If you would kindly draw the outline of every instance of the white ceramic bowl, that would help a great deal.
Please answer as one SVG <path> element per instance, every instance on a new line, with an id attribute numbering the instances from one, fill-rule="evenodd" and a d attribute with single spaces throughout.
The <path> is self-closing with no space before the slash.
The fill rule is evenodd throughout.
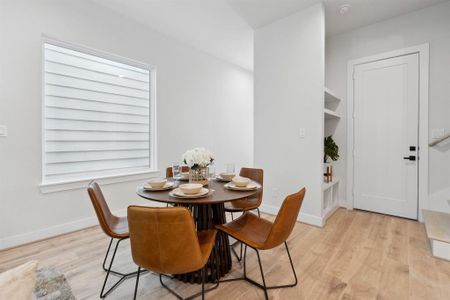
<path id="1" fill-rule="evenodd" d="M 221 173 L 219 174 L 221 178 L 225 180 L 230 181 L 236 176 L 235 173 Z"/>
<path id="2" fill-rule="evenodd" d="M 188 184 L 183 184 L 179 186 L 180 189 L 183 193 L 188 195 L 195 194 L 199 193 L 203 187 L 203 185 L 201 184 L 190 183 Z"/>
<path id="3" fill-rule="evenodd" d="M 236 176 L 232 178 L 232 182 L 238 187 L 245 187 L 250 183 L 250 179 L 245 177 Z"/>
<path id="4" fill-rule="evenodd" d="M 163 188 L 167 181 L 167 179 L 163 178 L 156 178 L 148 181 L 148 183 L 151 187 L 156 188 Z"/>

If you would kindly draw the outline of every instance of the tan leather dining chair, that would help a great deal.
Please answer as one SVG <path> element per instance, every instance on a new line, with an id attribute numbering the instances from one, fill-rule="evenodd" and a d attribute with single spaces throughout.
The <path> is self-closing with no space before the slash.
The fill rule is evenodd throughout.
<path id="1" fill-rule="evenodd" d="M 228 202 L 225 203 L 225 211 L 231 213 L 232 221 L 234 218 L 233 213 L 239 212 L 243 212 L 257 209 L 258 216 L 260 216 L 260 212 L 259 207 L 261 205 L 263 197 L 263 190 L 260 192 L 253 196 L 240 200 Z M 264 173 L 263 169 L 251 168 L 241 168 L 239 176 L 246 177 L 256 182 L 257 182 L 263 186 L 264 177 Z M 236 243 L 230 245 L 232 252 L 236 257 L 239 262 L 242 258 L 242 243 L 236 242 Z M 234 248 L 238 243 L 240 244 L 240 255 L 237 254 Z"/>
<path id="2" fill-rule="evenodd" d="M 173 171 L 172 167 L 167 167 L 166 170 L 166 178 L 170 178 L 173 177 Z M 181 172 L 189 172 L 189 166 L 181 166 Z"/>
<path id="3" fill-rule="evenodd" d="M 134 297 L 136 299 L 141 268 L 159 273 L 161 285 L 178 298 L 183 300 L 183 298 L 163 283 L 162 276 L 173 278 L 166 274 L 181 274 L 201 270 L 202 291 L 185 299 L 191 299 L 201 294 L 203 300 L 205 291 L 204 286 L 205 278 L 207 271 L 207 263 L 214 246 L 217 231 L 215 229 L 203 230 L 196 232 L 193 220 L 189 210 L 183 207 L 156 208 L 137 206 L 130 206 L 128 209 L 128 220 L 130 232 L 131 251 L 134 262 L 138 265 Z M 218 286 L 219 271 L 218 266 L 217 251 L 215 251 L 215 256 L 214 263 L 217 267 L 214 274 L 217 279 L 216 286 L 207 290 L 212 290 Z"/>
<path id="4" fill-rule="evenodd" d="M 234 201 L 225 203 L 225 211 L 231 213 L 233 218 L 233 212 L 242 212 L 256 209 L 259 217 L 260 215 L 259 206 L 261 205 L 263 196 L 263 190 L 257 194 L 251 197 L 241 200 Z M 264 173 L 263 169 L 251 168 L 241 168 L 239 176 L 246 177 L 256 182 L 257 182 L 263 186 Z"/>
<path id="5" fill-rule="evenodd" d="M 243 263 L 243 277 L 225 280 L 220 282 L 240 280 L 245 280 L 264 290 L 265 299 L 268 299 L 268 289 L 273 289 L 291 287 L 296 286 L 298 282 L 297 278 L 286 240 L 291 233 L 295 225 L 305 194 L 305 188 L 296 193 L 286 197 L 274 222 L 272 223 L 255 215 L 250 212 L 245 212 L 243 215 L 229 223 L 221 225 L 216 225 L 217 229 L 222 231 L 239 241 L 245 244 Z M 295 281 L 291 284 L 275 286 L 266 286 L 265 279 L 260 257 L 259 250 L 269 250 L 284 243 L 285 247 L 291 266 Z M 246 276 L 246 262 L 247 246 L 253 248 L 256 252 L 263 284 L 261 284 Z"/>
<path id="6" fill-rule="evenodd" d="M 95 182 L 91 181 L 87 188 L 89 196 L 93 205 L 100 225 L 104 233 L 111 238 L 109 245 L 102 264 L 103 269 L 107 272 L 100 295 L 100 298 L 104 298 L 124 280 L 129 277 L 137 275 L 137 272 L 127 273 L 126 274 L 112 270 L 112 267 L 117 250 L 120 242 L 129 237 L 127 217 L 119 217 L 112 214 L 99 185 Z M 107 281 L 110 274 L 116 275 L 120 278 L 108 291 L 104 292 Z M 108 268 L 106 266 L 106 262 L 112 245 L 115 238 L 117 241 Z"/>

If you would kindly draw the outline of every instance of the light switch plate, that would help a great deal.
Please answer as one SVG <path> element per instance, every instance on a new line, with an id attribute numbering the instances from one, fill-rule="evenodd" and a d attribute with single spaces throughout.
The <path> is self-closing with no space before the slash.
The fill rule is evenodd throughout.
<path id="1" fill-rule="evenodd" d="M 0 125 L 0 136 L 7 136 L 7 126 L 5 125 Z"/>
<path id="2" fill-rule="evenodd" d="M 443 137 L 444 136 L 444 132 L 445 132 L 443 128 L 438 128 L 440 129 L 432 129 L 431 138 L 434 139 L 438 139 Z"/>
<path id="3" fill-rule="evenodd" d="M 304 137 L 305 139 L 306 133 L 306 129 L 304 128 L 300 128 L 299 131 L 299 137 L 303 139 Z"/>

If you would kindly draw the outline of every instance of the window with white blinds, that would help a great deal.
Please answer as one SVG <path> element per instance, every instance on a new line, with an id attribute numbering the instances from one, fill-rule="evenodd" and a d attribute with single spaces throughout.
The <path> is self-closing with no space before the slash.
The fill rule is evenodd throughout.
<path id="1" fill-rule="evenodd" d="M 48 43 L 44 43 L 44 132 L 43 182 L 58 182 L 76 179 L 87 179 L 103 176 L 125 174 L 135 171 L 152 169 L 153 153 L 151 100 L 151 73 L 149 68 L 143 68 L 125 63 L 55 45 Z"/>

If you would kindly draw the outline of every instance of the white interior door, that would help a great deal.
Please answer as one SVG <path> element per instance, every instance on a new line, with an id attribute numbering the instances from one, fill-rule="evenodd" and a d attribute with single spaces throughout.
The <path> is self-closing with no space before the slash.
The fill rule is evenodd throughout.
<path id="1" fill-rule="evenodd" d="M 418 161 L 419 95 L 419 79 L 418 54 L 411 54 L 358 65 L 354 69 L 354 207 L 366 210 L 409 218 L 417 219 L 418 193 Z"/>

